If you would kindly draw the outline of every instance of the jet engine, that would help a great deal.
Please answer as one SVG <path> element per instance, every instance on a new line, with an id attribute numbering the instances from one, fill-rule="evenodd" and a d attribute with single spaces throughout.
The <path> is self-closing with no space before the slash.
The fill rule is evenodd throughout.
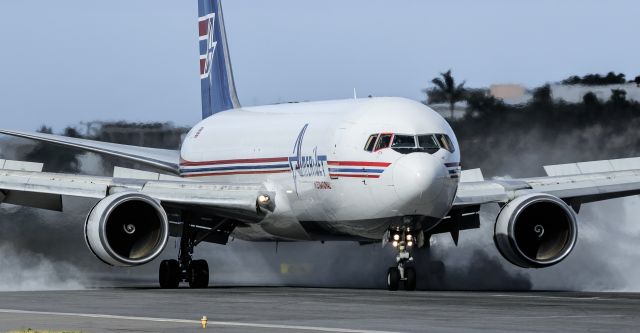
<path id="1" fill-rule="evenodd" d="M 146 195 L 135 192 L 123 192 L 108 196 L 100 201 L 88 215 L 85 226 L 85 236 L 88 247 L 97 257 L 107 264 L 115 266 L 135 266 L 144 264 L 156 258 L 163 250 L 167 244 L 169 232 L 169 225 L 166 213 L 158 201 Z"/>
<path id="2" fill-rule="evenodd" d="M 554 265 L 565 259 L 574 248 L 577 238 L 577 219 L 574 210 L 562 200 L 554 196 L 547 194 L 536 193 L 519 197 L 506 204 L 498 215 L 495 226 L 494 242 L 503 256 L 512 263 L 518 266 L 526 268 L 541 268 Z"/>

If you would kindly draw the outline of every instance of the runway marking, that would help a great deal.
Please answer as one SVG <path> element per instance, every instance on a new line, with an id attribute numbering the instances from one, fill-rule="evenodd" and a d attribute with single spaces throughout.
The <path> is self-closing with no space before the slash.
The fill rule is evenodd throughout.
<path id="1" fill-rule="evenodd" d="M 200 320 L 192 320 L 161 318 L 126 316 L 99 314 L 53 312 L 33 311 L 6 309 L 0 309 L 0 313 L 11 314 L 20 314 L 39 315 L 77 317 L 103 319 L 129 320 L 154 322 L 183 323 L 199 325 L 201 324 Z M 208 325 L 213 326 L 224 326 L 277 329 L 310 331 L 323 332 L 348 333 L 401 333 L 399 332 L 353 329 L 324 327 L 304 326 L 290 325 L 247 323 L 235 322 L 213 321 L 208 321 Z"/>
<path id="2" fill-rule="evenodd" d="M 606 300 L 608 299 L 603 299 L 599 297 L 577 297 L 553 296 L 531 295 L 511 295 L 499 294 L 490 295 L 493 297 L 516 298 L 534 298 L 551 299 L 555 299 L 578 300 L 589 301 L 596 300 Z"/>
<path id="3" fill-rule="evenodd" d="M 493 317 L 491 318 L 514 319 L 555 319 L 590 318 L 613 318 L 628 317 L 624 315 L 617 315 L 613 314 L 611 315 L 570 315 L 562 316 L 564 315 L 544 316 L 501 316 Z"/>

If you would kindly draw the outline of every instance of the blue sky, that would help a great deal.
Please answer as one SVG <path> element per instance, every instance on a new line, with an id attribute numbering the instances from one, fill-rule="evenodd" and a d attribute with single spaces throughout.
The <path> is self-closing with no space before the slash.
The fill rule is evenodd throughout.
<path id="1" fill-rule="evenodd" d="M 289 101 L 349 98 L 356 87 L 360 95 L 395 96 L 422 99 L 421 90 L 440 72 L 452 68 L 456 78 L 467 80 L 469 86 L 484 86 L 494 83 L 519 83 L 531 86 L 562 79 L 570 75 L 596 72 L 621 71 L 632 77 L 640 74 L 640 45 L 638 41 L 640 2 L 629 0 L 604 1 L 584 0 L 531 0 L 439 1 L 413 0 L 393 1 L 371 0 L 227 0 L 223 2 L 232 58 L 240 100 L 244 106 Z M 73 0 L 2 0 L 0 6 L 0 127 L 30 131 L 46 123 L 59 132 L 67 125 L 93 120 L 170 121 L 180 125 L 192 125 L 199 120 L 200 112 L 197 38 L 197 0 L 121 0 L 99 1 Z"/>

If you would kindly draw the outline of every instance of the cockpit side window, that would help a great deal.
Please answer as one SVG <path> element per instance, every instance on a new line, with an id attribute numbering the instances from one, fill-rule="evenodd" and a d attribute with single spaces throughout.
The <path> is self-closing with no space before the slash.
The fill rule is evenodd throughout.
<path id="1" fill-rule="evenodd" d="M 367 151 L 371 152 L 373 151 L 375 146 L 376 140 L 378 138 L 378 134 L 374 134 L 370 135 L 365 145 L 365 146 L 364 150 Z"/>
<path id="2" fill-rule="evenodd" d="M 387 148 L 390 146 L 392 137 L 393 137 L 393 134 L 381 134 L 378 139 L 375 147 L 375 151 L 381 150 L 382 149 Z"/>
<path id="3" fill-rule="evenodd" d="M 455 148 L 452 143 L 449 137 L 445 134 L 436 134 L 436 138 L 440 147 L 450 152 L 454 152 Z"/>

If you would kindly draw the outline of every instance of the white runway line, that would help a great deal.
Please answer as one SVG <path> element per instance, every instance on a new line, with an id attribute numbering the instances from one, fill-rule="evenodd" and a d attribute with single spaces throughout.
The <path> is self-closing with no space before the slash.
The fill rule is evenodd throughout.
<path id="1" fill-rule="evenodd" d="M 584 301 L 605 300 L 609 299 L 598 297 L 581 297 L 561 296 L 557 296 L 535 295 L 515 295 L 499 294 L 489 295 L 492 297 L 515 298 L 525 298 L 542 299 L 575 300 Z"/>
<path id="2" fill-rule="evenodd" d="M 539 316 L 501 316 L 493 317 L 491 318 L 510 319 L 570 319 L 591 318 L 618 318 L 627 317 L 629 316 L 615 314 L 609 315 L 599 315 L 595 314 L 596 315 L 561 315 Z"/>
<path id="3" fill-rule="evenodd" d="M 87 318 L 105 319 L 126 320 L 175 323 L 184 323 L 197 325 L 201 324 L 200 320 L 192 320 L 161 318 L 125 316 L 98 314 L 72 313 L 54 312 L 32 311 L 5 309 L 0 309 L 0 313 L 11 314 L 26 314 L 33 315 L 56 316 L 78 317 Z M 352 329 L 321 327 L 271 324 L 245 323 L 239 322 L 208 321 L 208 326 L 225 326 L 275 329 L 323 332 L 350 333 L 399 333 L 401 332 Z"/>

